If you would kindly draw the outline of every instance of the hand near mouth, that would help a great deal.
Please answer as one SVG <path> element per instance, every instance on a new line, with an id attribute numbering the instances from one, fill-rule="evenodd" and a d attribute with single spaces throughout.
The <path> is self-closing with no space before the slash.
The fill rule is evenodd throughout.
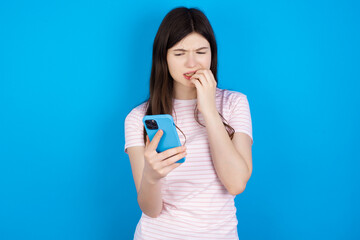
<path id="1" fill-rule="evenodd" d="M 211 114 L 215 112 L 217 113 L 215 98 L 217 83 L 210 69 L 199 69 L 190 79 L 190 81 L 195 85 L 197 93 L 197 107 L 202 114 L 205 115 Z"/>

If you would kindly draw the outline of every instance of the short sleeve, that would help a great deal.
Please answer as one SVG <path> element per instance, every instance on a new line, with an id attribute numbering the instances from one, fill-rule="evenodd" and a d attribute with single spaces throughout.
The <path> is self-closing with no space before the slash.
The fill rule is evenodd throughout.
<path id="1" fill-rule="evenodd" d="M 252 123 L 249 104 L 248 101 L 247 96 L 243 94 L 239 93 L 233 93 L 233 96 L 232 101 L 230 105 L 231 106 L 230 113 L 229 125 L 234 128 L 235 132 L 242 132 L 248 134 L 251 138 L 253 141 L 252 130 Z"/>
<path id="2" fill-rule="evenodd" d="M 129 113 L 125 119 L 124 126 L 125 138 L 125 142 L 124 151 L 127 152 L 127 148 L 135 146 L 145 146 L 143 138 L 143 134 L 144 134 L 143 130 L 143 126 L 142 119 L 143 117 L 140 111 L 136 108 Z"/>

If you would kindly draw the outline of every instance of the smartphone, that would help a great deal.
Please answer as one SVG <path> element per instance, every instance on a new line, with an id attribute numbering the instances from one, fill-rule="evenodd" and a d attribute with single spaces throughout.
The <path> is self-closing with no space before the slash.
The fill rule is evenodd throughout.
<path id="1" fill-rule="evenodd" d="M 168 114 L 160 114 L 158 115 L 145 115 L 143 119 L 143 123 L 148 136 L 151 142 L 157 131 L 161 129 L 163 133 L 156 150 L 159 153 L 172 148 L 182 146 L 175 126 L 174 121 L 172 116 Z M 185 161 L 185 157 L 177 161 L 177 163 L 182 163 Z"/>

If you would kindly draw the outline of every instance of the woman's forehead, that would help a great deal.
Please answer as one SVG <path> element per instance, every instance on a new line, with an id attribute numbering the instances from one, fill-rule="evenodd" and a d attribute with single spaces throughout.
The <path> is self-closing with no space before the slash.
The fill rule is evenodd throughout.
<path id="1" fill-rule="evenodd" d="M 197 33 L 191 33 L 185 37 L 172 47 L 172 49 L 176 49 L 195 50 L 200 49 L 198 48 L 208 47 L 210 46 L 209 42 L 201 35 Z"/>

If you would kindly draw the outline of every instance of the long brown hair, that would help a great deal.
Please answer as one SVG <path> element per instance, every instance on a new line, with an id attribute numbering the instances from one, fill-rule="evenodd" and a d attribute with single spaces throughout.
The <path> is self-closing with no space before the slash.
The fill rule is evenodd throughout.
<path id="1" fill-rule="evenodd" d="M 174 81 L 169 72 L 167 61 L 167 51 L 190 33 L 197 33 L 203 36 L 210 44 L 211 53 L 212 55 L 210 69 L 212 72 L 216 81 L 217 81 L 217 46 L 213 30 L 208 19 L 203 12 L 198 9 L 194 8 L 179 7 L 170 11 L 164 18 L 158 30 L 154 40 L 153 47 L 152 64 L 150 80 L 150 96 L 147 102 L 147 108 L 146 115 L 164 114 L 168 114 L 172 115 L 173 109 L 173 93 Z M 231 139 L 232 139 L 235 131 L 231 126 L 226 123 L 222 115 L 219 113 Z M 200 125 L 205 126 L 199 122 L 197 108 L 194 109 L 195 118 Z M 146 133 L 144 127 L 144 143 L 146 140 Z"/>

